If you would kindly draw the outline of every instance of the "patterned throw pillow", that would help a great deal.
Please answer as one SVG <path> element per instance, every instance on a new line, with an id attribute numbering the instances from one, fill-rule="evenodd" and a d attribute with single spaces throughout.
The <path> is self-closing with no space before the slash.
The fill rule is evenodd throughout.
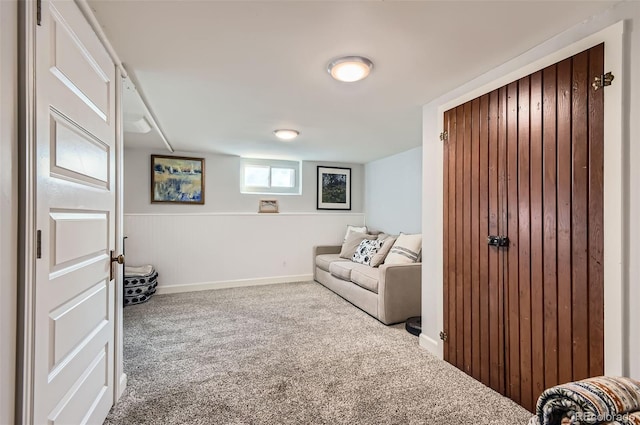
<path id="1" fill-rule="evenodd" d="M 352 259 L 350 259 L 354 262 L 366 265 L 370 265 L 371 261 L 373 257 L 383 245 L 384 241 L 380 240 L 363 240 L 358 247 L 353 255 Z"/>

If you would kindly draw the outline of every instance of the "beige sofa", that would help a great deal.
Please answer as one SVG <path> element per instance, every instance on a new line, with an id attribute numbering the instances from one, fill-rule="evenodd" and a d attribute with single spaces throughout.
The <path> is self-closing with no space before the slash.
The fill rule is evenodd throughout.
<path id="1" fill-rule="evenodd" d="M 338 257 L 342 246 L 315 246 L 313 254 L 315 280 L 380 321 L 386 325 L 402 322 L 411 317 L 421 315 L 421 263 L 401 264 L 383 264 L 375 268 Z"/>

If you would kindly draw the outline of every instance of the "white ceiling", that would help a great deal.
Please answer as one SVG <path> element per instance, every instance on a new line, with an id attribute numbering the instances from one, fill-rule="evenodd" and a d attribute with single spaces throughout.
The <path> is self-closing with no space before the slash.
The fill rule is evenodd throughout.
<path id="1" fill-rule="evenodd" d="M 616 1 L 496 1 L 353 2 L 335 1 L 132 1 L 92 0 L 90 5 L 172 146 L 178 151 L 363 163 L 421 145 L 421 109 L 422 105 L 611 6 Z M 333 81 L 326 71 L 327 62 L 342 55 L 363 55 L 374 61 L 374 69 L 368 79 L 350 84 Z M 165 147 L 157 133 L 126 136 L 127 147 Z M 272 133 L 275 128 L 292 128 L 301 131 L 298 139 L 289 143 L 278 141 Z"/>

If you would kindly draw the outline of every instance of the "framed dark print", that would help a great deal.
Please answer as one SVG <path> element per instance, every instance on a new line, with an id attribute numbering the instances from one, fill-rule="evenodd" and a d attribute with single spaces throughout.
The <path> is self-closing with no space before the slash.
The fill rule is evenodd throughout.
<path id="1" fill-rule="evenodd" d="M 204 204 L 204 191 L 205 187 L 204 172 L 204 158 L 198 158 L 171 156 L 151 155 L 151 203 L 158 203 Z"/>
<path id="2" fill-rule="evenodd" d="M 329 167 L 317 166 L 317 209 L 322 210 L 351 210 L 351 168 Z"/>

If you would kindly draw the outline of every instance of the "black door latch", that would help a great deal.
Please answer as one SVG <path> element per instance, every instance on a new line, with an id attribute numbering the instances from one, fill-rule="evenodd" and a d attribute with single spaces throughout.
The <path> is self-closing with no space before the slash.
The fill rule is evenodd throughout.
<path id="1" fill-rule="evenodd" d="M 509 241 L 508 237 L 504 236 L 495 236 L 491 235 L 487 237 L 487 243 L 489 246 L 504 247 L 508 247 L 509 245 Z"/>

